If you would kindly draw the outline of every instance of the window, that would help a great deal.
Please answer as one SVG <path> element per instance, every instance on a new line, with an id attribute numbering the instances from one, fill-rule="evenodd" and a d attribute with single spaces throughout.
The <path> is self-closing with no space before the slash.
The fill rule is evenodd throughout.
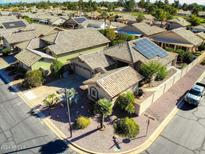
<path id="1" fill-rule="evenodd" d="M 90 89 L 90 93 L 91 97 L 97 100 L 98 98 L 98 92 L 96 88 L 95 87 L 91 87 Z"/>

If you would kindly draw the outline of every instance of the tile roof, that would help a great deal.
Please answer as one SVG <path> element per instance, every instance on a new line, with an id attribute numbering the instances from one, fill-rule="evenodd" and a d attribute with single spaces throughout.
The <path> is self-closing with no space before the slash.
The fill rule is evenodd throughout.
<path id="1" fill-rule="evenodd" d="M 100 67 L 101 68 L 105 68 L 111 65 L 113 62 L 109 59 L 101 52 L 96 52 L 98 53 L 94 53 L 82 55 L 78 57 L 79 59 L 88 65 L 91 69 L 95 69 Z"/>
<path id="2" fill-rule="evenodd" d="M 176 33 L 178 35 L 189 42 L 194 45 L 199 45 L 204 41 L 202 39 L 197 36 L 192 32 L 189 30 L 184 29 L 186 28 L 176 28 L 178 29 L 173 29 L 172 32 Z"/>
<path id="3" fill-rule="evenodd" d="M 199 32 L 201 33 L 196 33 L 197 36 L 204 40 L 205 40 L 205 33 L 203 32 Z"/>
<path id="4" fill-rule="evenodd" d="M 118 95 L 127 90 L 136 84 L 144 78 L 131 67 L 129 66 L 126 67 L 120 68 L 115 70 L 109 71 L 104 74 L 101 74 L 95 77 L 84 82 L 84 84 L 94 83 L 96 84 L 112 98 Z"/>
<path id="5" fill-rule="evenodd" d="M 47 47 L 49 50 L 57 55 L 66 53 L 73 52 L 79 50 L 85 49 L 105 44 L 110 42 L 106 37 L 96 30 L 88 29 L 78 29 L 74 30 L 71 30 L 58 32 L 58 34 L 55 40 L 55 43 Z"/>
<path id="6" fill-rule="evenodd" d="M 104 50 L 105 55 L 106 55 L 115 59 L 121 60 L 125 62 L 132 63 L 134 63 L 140 61 L 144 63 L 146 63 L 150 61 L 151 60 L 158 61 L 162 64 L 165 65 L 169 63 L 175 59 L 177 55 L 174 53 L 168 52 L 164 50 L 168 55 L 162 58 L 161 58 L 158 56 L 155 57 L 151 59 L 148 59 L 138 51 L 135 49 L 134 48 L 135 44 L 137 41 L 138 40 L 134 40 L 114 46 Z M 148 39 L 148 38 L 140 38 L 143 39 L 147 39 L 150 41 L 152 41 Z M 162 49 L 162 48 L 158 46 L 158 47 Z"/>
<path id="7" fill-rule="evenodd" d="M 21 20 L 17 20 L 19 21 L 15 21 L 3 22 L 2 24 L 5 29 L 18 28 L 26 27 L 27 25 Z"/>
<path id="8" fill-rule="evenodd" d="M 29 49 L 29 50 L 27 49 L 25 50 L 24 50 L 19 53 L 15 56 L 15 58 L 24 64 L 28 67 L 30 67 L 41 59 L 44 58 L 51 59 L 55 59 L 55 58 L 42 52 L 35 50 Z"/>
<path id="9" fill-rule="evenodd" d="M 32 52 L 28 50 L 25 50 L 19 53 L 15 56 L 17 60 L 18 60 L 24 64 L 28 67 L 30 67 L 42 58 L 41 56 Z"/>
<path id="10" fill-rule="evenodd" d="M 184 26 L 189 26 L 190 24 L 188 21 L 181 17 L 179 17 L 169 20 L 169 22 L 172 22 L 180 24 L 180 25 L 186 27 Z"/>
<path id="11" fill-rule="evenodd" d="M 4 38 L 9 42 L 7 43 L 13 44 L 20 43 L 26 41 L 28 41 L 36 37 L 38 37 L 42 35 L 47 35 L 56 33 L 61 30 L 60 29 L 58 30 L 54 27 L 49 26 L 45 25 L 37 24 L 31 24 L 29 25 L 25 28 L 15 31 L 11 33 L 6 33 L 2 34 Z"/>
<path id="12" fill-rule="evenodd" d="M 160 33 L 167 30 L 164 29 L 156 26 L 151 26 L 143 22 L 139 23 L 135 23 L 131 25 L 135 28 L 136 28 L 141 31 L 144 35 L 149 36 L 155 34 Z"/>

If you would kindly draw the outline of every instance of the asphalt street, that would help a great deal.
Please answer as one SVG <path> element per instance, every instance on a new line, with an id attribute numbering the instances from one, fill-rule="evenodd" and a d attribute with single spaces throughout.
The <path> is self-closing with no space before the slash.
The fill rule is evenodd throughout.
<path id="1" fill-rule="evenodd" d="M 24 154 L 22 153 L 28 154 L 39 153 L 44 154 L 69 153 L 76 153 L 68 148 L 63 141 L 57 138 L 53 132 L 38 119 L 30 114 L 30 108 L 16 95 L 8 85 L 5 85 L 0 79 L 0 153 L 4 154 L 6 153 L 10 154 L 17 153 Z"/>
<path id="2" fill-rule="evenodd" d="M 205 97 L 203 97 L 201 102 L 199 106 L 196 108 L 192 107 L 191 105 L 187 105 L 187 103 L 184 103 L 184 105 L 180 107 L 180 109 L 176 115 L 161 134 L 155 142 L 145 151 L 141 154 L 205 154 Z"/>

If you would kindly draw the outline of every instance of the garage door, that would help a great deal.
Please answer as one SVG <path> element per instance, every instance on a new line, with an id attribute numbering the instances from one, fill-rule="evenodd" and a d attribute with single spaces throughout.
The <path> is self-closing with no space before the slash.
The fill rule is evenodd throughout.
<path id="1" fill-rule="evenodd" d="M 83 67 L 79 65 L 74 64 L 76 65 L 74 65 L 75 69 L 74 68 L 75 72 L 75 73 L 87 79 L 91 78 L 91 73 L 88 69 Z"/>

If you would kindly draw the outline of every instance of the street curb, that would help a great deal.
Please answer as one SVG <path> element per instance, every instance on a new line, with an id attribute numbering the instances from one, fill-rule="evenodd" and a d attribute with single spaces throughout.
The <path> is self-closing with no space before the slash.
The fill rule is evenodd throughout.
<path id="1" fill-rule="evenodd" d="M 177 106 L 174 107 L 174 108 L 168 115 L 155 130 L 149 138 L 143 143 L 135 148 L 132 149 L 127 151 L 121 152 L 119 153 L 122 154 L 127 154 L 136 153 L 134 154 L 140 153 L 146 150 L 158 137 L 167 125 L 169 123 L 179 110 Z M 64 141 L 71 149 L 79 153 L 86 154 L 86 153 L 93 154 L 113 154 L 111 153 L 101 153 L 88 150 L 81 147 L 76 144 L 71 142 L 68 140 L 67 139 L 66 135 L 55 126 L 52 121 L 47 118 L 43 118 L 45 119 L 41 119 L 45 125 L 55 133 L 57 137 L 58 137 Z M 31 108 L 35 107 L 35 105 L 26 101 L 22 95 L 22 92 L 18 92 L 18 88 L 14 86 L 11 85 L 9 80 L 6 79 L 5 81 L 9 81 L 8 84 L 15 90 L 17 90 L 17 95 Z M 201 76 L 198 78 L 196 82 L 201 80 L 205 75 L 205 72 L 203 72 Z M 5 78 L 2 74 L 2 72 L 0 72 L 0 77 L 5 79 Z M 179 103 L 181 106 L 183 102 L 180 101 Z M 39 112 L 40 115 L 43 113 Z M 117 153 L 112 153 L 115 154 Z"/>

